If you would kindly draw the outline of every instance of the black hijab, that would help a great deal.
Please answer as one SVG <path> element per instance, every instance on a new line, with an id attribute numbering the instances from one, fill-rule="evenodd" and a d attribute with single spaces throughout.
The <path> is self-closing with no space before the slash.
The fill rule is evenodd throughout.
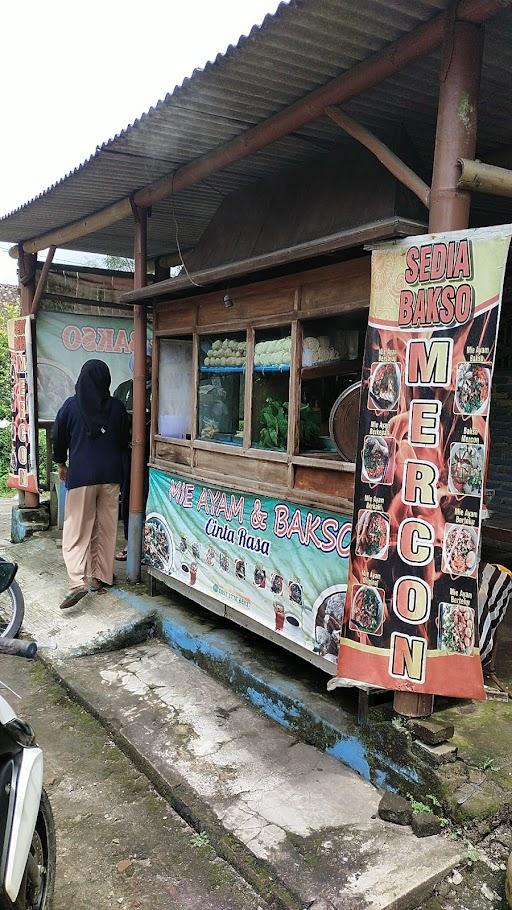
<path id="1" fill-rule="evenodd" d="M 107 364 L 100 360 L 89 360 L 83 366 L 75 387 L 75 392 L 79 410 L 86 425 L 89 437 L 96 438 L 105 430 L 109 420 L 112 400 L 110 394 L 111 375 Z"/>

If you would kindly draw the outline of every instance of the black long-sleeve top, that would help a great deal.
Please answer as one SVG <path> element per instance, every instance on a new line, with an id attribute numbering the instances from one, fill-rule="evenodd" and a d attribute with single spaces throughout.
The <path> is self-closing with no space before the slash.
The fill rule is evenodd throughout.
<path id="1" fill-rule="evenodd" d="M 89 436 L 75 396 L 65 400 L 57 415 L 52 433 L 54 460 L 57 464 L 68 464 L 66 487 L 69 489 L 100 484 L 121 483 L 123 478 L 123 457 L 129 448 L 130 440 L 130 431 L 128 415 L 124 404 L 116 399 L 112 399 L 110 417 L 104 432 L 95 438 Z"/>

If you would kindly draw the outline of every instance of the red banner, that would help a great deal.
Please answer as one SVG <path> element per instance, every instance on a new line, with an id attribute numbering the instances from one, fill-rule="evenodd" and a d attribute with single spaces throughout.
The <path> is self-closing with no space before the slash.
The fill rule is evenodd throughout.
<path id="1" fill-rule="evenodd" d="M 338 669 L 339 677 L 389 689 L 474 698 L 485 697 L 477 638 L 477 604 L 481 514 L 485 476 L 491 387 L 504 273 L 512 227 L 496 228 L 418 237 L 379 247 L 373 252 L 371 302 L 363 369 L 349 582 Z"/>
<path id="2" fill-rule="evenodd" d="M 8 321 L 8 337 L 11 367 L 11 398 L 12 436 L 11 457 L 8 481 L 8 486 L 22 491 L 38 493 L 37 453 L 35 411 L 35 376 L 32 343 L 33 320 L 29 316 Z"/>

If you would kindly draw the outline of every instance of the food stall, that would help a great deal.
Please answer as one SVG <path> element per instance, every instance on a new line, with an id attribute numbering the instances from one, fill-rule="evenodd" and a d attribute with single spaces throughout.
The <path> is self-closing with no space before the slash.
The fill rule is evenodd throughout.
<path id="1" fill-rule="evenodd" d="M 358 392 L 370 289 L 370 259 L 362 255 L 352 260 L 268 280 L 186 297 L 153 302 L 154 375 L 150 483 L 144 538 L 144 559 L 150 575 L 215 611 L 305 657 L 332 674 L 337 655 L 345 597 L 351 529 L 354 471 L 353 456 L 340 453 L 334 441 L 339 433 L 347 450 L 356 440 Z M 375 471 L 385 470 L 376 453 Z"/>

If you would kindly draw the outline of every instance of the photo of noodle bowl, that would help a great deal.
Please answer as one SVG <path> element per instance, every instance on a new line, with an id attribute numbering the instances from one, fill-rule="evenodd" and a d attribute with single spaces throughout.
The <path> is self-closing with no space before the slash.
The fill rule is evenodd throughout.
<path id="1" fill-rule="evenodd" d="M 462 362 L 458 364 L 457 368 L 455 392 L 455 411 L 463 415 L 480 415 L 486 413 L 489 403 L 491 383 L 491 372 L 488 366 L 475 363 Z"/>
<path id="2" fill-rule="evenodd" d="M 368 407 L 373 410 L 384 411 L 393 411 L 397 409 L 400 392 L 401 377 L 399 364 L 392 362 L 390 363 L 377 363 L 372 365 L 369 386 L 368 403 Z"/>
<path id="3" fill-rule="evenodd" d="M 356 535 L 356 553 L 357 555 L 380 559 L 386 559 L 389 544 L 390 524 L 388 515 L 378 511 L 364 510 L 359 510 L 358 517 Z"/>
<path id="4" fill-rule="evenodd" d="M 39 419 L 44 420 L 54 420 L 58 411 L 66 399 L 74 395 L 76 377 L 64 367 L 52 361 L 38 358 L 37 369 Z"/>
<path id="5" fill-rule="evenodd" d="M 315 645 L 314 650 L 321 656 L 335 662 L 338 656 L 340 639 L 343 625 L 346 593 L 346 585 L 339 585 L 325 589 L 315 601 L 313 608 L 315 636 Z"/>
<path id="6" fill-rule="evenodd" d="M 455 443 L 450 446 L 449 472 L 448 485 L 450 492 L 460 495 L 471 495 L 480 497 L 483 484 L 484 458 L 484 445 Z"/>
<path id="7" fill-rule="evenodd" d="M 362 480 L 374 484 L 381 483 L 389 485 L 392 481 L 394 472 L 395 448 L 396 442 L 392 437 L 372 436 L 365 436 L 362 452 Z"/>
<path id="8" fill-rule="evenodd" d="M 469 607 L 442 602 L 439 607 L 438 636 L 438 649 L 460 654 L 471 655 L 474 647 L 475 639 L 475 627 L 474 610 Z"/>
<path id="9" fill-rule="evenodd" d="M 172 571 L 174 560 L 174 545 L 172 535 L 164 518 L 157 513 L 152 513 L 147 516 L 144 528 L 143 553 L 144 557 L 144 562 L 165 573 L 168 574 Z"/>
<path id="10" fill-rule="evenodd" d="M 473 527 L 462 525 L 446 524 L 443 543 L 443 571 L 455 576 L 460 575 L 471 576 L 475 574 L 478 560 L 478 531 Z"/>
<path id="11" fill-rule="evenodd" d="M 385 594 L 383 590 L 367 585 L 355 585 L 353 589 L 349 626 L 351 630 L 368 634 L 381 635 L 383 623 Z"/>

